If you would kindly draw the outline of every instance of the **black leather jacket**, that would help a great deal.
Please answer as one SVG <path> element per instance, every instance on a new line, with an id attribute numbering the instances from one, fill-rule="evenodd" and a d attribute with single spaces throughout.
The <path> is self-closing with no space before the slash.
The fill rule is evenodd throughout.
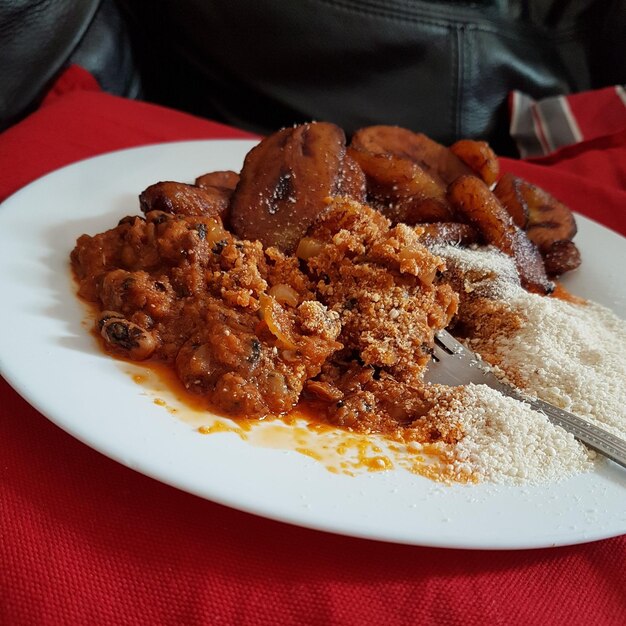
<path id="1" fill-rule="evenodd" d="M 0 131 L 16 122 L 36 107 L 52 82 L 69 63 L 76 62 L 94 73 L 103 88 L 122 95 L 137 97 L 140 93 L 140 79 L 133 60 L 126 26 L 113 0 L 0 0 Z"/>
<path id="2" fill-rule="evenodd" d="M 506 94 L 518 88 L 536 98 L 626 82 L 623 45 L 626 40 L 626 3 L 622 0 L 487 0 L 438 2 L 413 0 L 155 0 L 64 0 L 37 2 L 0 0 L 0 124 L 6 126 L 34 106 L 49 82 L 69 60 L 78 62 L 96 74 L 106 90 L 132 97 L 141 97 L 260 132 L 311 119 L 334 121 L 349 131 L 370 123 L 392 123 L 422 131 L 447 144 L 462 136 L 487 138 L 502 152 L 512 152 L 507 144 Z"/>

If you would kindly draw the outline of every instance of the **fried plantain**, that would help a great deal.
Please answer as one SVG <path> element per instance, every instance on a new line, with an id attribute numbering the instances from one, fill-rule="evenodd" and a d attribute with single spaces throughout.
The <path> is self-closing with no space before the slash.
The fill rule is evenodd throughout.
<path id="1" fill-rule="evenodd" d="M 356 149 L 369 151 L 375 154 L 387 154 L 409 160 L 417 164 L 444 187 L 461 175 L 473 173 L 471 169 L 446 147 L 422 134 L 395 126 L 381 125 L 376 125 L 360 129 L 353 135 L 350 146 Z"/>
<path id="2" fill-rule="evenodd" d="M 577 247 L 573 241 L 569 240 L 554 241 L 548 249 L 543 252 L 544 262 L 547 274 L 552 277 L 557 277 L 580 266 L 581 262 L 581 256 Z"/>
<path id="3" fill-rule="evenodd" d="M 529 213 L 528 205 L 522 194 L 521 184 L 525 181 L 509 173 L 505 173 L 500 179 L 494 189 L 493 192 L 511 216 L 515 224 L 520 228 L 525 229 L 528 223 Z"/>
<path id="4" fill-rule="evenodd" d="M 216 171 L 207 173 L 200 176 L 195 180 L 195 185 L 204 188 L 216 188 L 221 190 L 233 192 L 235 189 L 239 180 L 239 174 L 230 170 L 226 170 L 222 171 Z"/>
<path id="5" fill-rule="evenodd" d="M 351 198 L 358 202 L 364 203 L 366 200 L 366 178 L 365 174 L 358 163 L 348 154 L 346 154 L 343 161 L 340 171 L 339 176 L 337 194 Z"/>
<path id="6" fill-rule="evenodd" d="M 269 136 L 249 152 L 245 159 L 239 183 L 232 197 L 230 223 L 234 232 L 241 238 L 261 241 L 266 246 L 275 246 L 284 251 L 291 252 L 319 213 L 326 208 L 325 200 L 338 192 L 340 174 L 345 154 L 345 136 L 343 130 L 333 124 L 319 122 L 286 128 Z"/>
<path id="7" fill-rule="evenodd" d="M 505 174 L 499 182 L 494 191 L 518 224 L 519 215 L 525 212 L 527 216 L 524 227 L 530 240 L 536 244 L 542 254 L 547 252 L 555 242 L 571 240 L 577 232 L 577 228 L 574 216 L 569 208 L 543 189 L 511 174 Z"/>
<path id="8" fill-rule="evenodd" d="M 456 142 L 450 146 L 450 151 L 463 161 L 466 165 L 488 185 L 490 186 L 498 180 L 500 170 L 498 157 L 487 142 L 467 139 L 463 139 Z"/>
<path id="9" fill-rule="evenodd" d="M 550 293 L 554 288 L 553 283 L 548 280 L 542 258 L 536 246 L 528 238 L 525 232 L 515 225 L 511 216 L 483 181 L 474 175 L 458 177 L 448 188 L 448 196 L 451 204 L 469 223 L 477 228 L 487 243 L 492 245 L 514 258 L 522 286 L 529 291 L 542 294 Z"/>
<path id="10" fill-rule="evenodd" d="M 390 154 L 376 154 L 369 151 L 350 147 L 348 153 L 360 166 L 366 177 L 368 194 L 372 204 L 394 223 L 404 222 L 410 224 L 435 221 L 450 221 L 453 217 L 448 205 L 445 193 L 445 186 L 413 161 Z"/>
<path id="11" fill-rule="evenodd" d="M 356 161 L 365 174 L 369 192 L 380 197 L 406 198 L 418 195 L 425 197 L 445 197 L 444 187 L 436 181 L 413 161 L 395 155 L 376 153 L 367 150 L 348 147 L 348 155 Z"/>
<path id="12" fill-rule="evenodd" d="M 576 235 L 577 228 L 574 216 L 569 208 L 543 189 L 523 180 L 520 185 L 522 194 L 528 206 L 529 214 L 526 230 L 529 239 L 535 243 L 542 252 L 549 250 L 553 243 L 557 241 L 570 240 Z"/>
<path id="13" fill-rule="evenodd" d="M 480 235 L 476 228 L 468 224 L 457 222 L 440 222 L 436 223 L 423 223 L 416 227 L 416 231 L 421 242 L 428 246 L 437 245 L 453 245 L 468 246 L 479 241 Z"/>
<path id="14" fill-rule="evenodd" d="M 433 198 L 423 198 L 416 197 L 403 199 L 393 202 L 388 200 L 382 201 L 372 197 L 369 200 L 369 204 L 381 212 L 394 224 L 403 223 L 411 226 L 424 223 L 437 222 L 447 223 L 453 219 L 453 215 L 447 203 Z"/>
<path id="15" fill-rule="evenodd" d="M 139 196 L 140 208 L 142 212 L 147 213 L 156 210 L 172 214 L 191 216 L 218 217 L 225 220 L 229 205 L 229 196 L 217 190 L 209 190 L 200 187 L 179 182 L 161 181 L 147 187 Z"/>

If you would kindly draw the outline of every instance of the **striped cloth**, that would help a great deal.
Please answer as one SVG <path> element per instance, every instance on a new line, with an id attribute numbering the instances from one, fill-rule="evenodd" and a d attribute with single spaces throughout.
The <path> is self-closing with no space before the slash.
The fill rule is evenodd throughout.
<path id="1" fill-rule="evenodd" d="M 509 98 L 510 120 L 510 133 L 515 142 L 522 158 L 539 157 L 554 153 L 561 148 L 626 130 L 626 91 L 623 85 L 619 85 L 575 94 L 550 97 L 538 101 L 519 91 L 512 91 Z"/>

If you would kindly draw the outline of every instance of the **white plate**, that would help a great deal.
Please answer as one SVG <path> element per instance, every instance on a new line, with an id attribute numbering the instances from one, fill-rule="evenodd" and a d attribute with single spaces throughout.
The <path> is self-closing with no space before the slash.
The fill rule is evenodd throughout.
<path id="1" fill-rule="evenodd" d="M 296 452 L 252 446 L 231 434 L 204 436 L 154 403 L 152 398 L 125 373 L 118 362 L 100 353 L 82 324 L 86 311 L 75 298 L 67 258 L 79 234 L 101 232 L 126 214 L 137 213 L 137 193 L 157 180 L 191 180 L 201 173 L 218 169 L 238 169 L 253 142 L 240 140 L 171 143 L 116 152 L 71 165 L 38 180 L 6 201 L 0 209 L 0 369 L 10 384 L 45 416 L 86 444 L 136 470 L 184 490 L 232 507 L 298 525 L 350 535 L 410 544 L 472 548 L 527 548 L 579 543 L 626 533 L 626 471 L 609 462 L 598 470 L 557 484 L 524 487 L 441 485 L 400 469 L 352 476 L 330 473 L 321 463 Z M 626 287 L 620 270 L 625 250 L 624 238 L 580 216 L 578 242 L 584 259 L 583 268 L 565 281 L 571 290 L 613 308 L 622 318 L 626 316 Z"/>

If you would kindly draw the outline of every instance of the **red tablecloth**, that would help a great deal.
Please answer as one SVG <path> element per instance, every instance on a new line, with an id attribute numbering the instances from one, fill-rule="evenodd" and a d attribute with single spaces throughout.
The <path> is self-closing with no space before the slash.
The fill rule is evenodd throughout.
<path id="1" fill-rule="evenodd" d="M 0 380 L 0 624 L 416 624 L 626 624 L 626 536 L 579 546 L 520 552 L 474 552 L 401 546 L 336 536 L 289 526 L 231 510 L 168 487 L 111 461 L 67 435 L 34 410 L 5 383 Z M 240 131 L 169 110 L 102 94 L 80 71 L 68 74 L 38 112 L 0 136 L 0 199 L 43 174 L 65 164 L 113 149 L 168 140 L 244 136 Z M 558 193 L 577 210 L 626 234 L 626 140 L 613 136 L 600 145 L 582 147 L 540 163 L 506 162 L 506 166 Z"/>

